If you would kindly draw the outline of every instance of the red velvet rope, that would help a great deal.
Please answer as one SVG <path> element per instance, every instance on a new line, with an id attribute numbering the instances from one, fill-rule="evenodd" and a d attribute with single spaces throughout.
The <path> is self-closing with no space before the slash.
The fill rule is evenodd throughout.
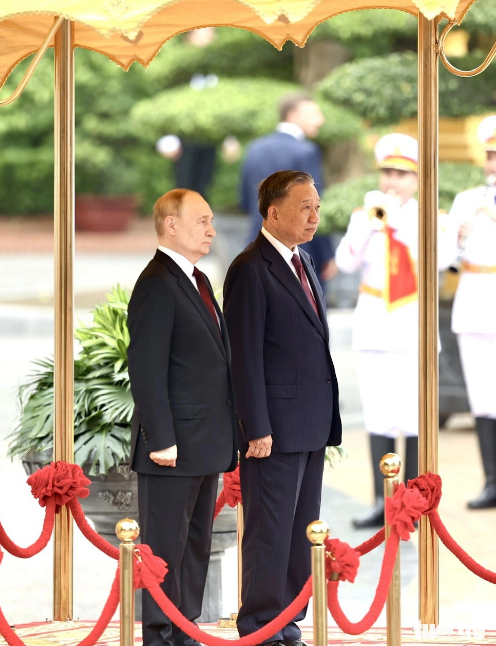
<path id="1" fill-rule="evenodd" d="M 81 507 L 79 500 L 75 499 L 70 502 L 67 505 L 71 511 L 75 521 L 78 527 L 85 537 L 98 549 L 111 558 L 118 560 L 120 552 L 119 549 L 111 544 L 94 530 L 89 524 Z"/>
<path id="2" fill-rule="evenodd" d="M 79 644 L 79 646 L 94 646 L 104 632 L 118 607 L 120 594 L 119 587 L 119 574 L 117 573 L 114 579 L 110 593 L 103 610 L 95 625 L 91 631 Z M 4 638 L 9 646 L 27 646 L 10 626 L 3 613 L 0 607 L 0 633 Z"/>
<path id="3" fill-rule="evenodd" d="M 361 556 L 367 554 L 384 542 L 385 538 L 385 529 L 383 526 L 378 532 L 365 542 L 354 548 Z"/>
<path id="4" fill-rule="evenodd" d="M 236 640 L 220 638 L 203 631 L 187 619 L 183 615 L 168 598 L 160 587 L 154 574 L 146 567 L 141 567 L 141 576 L 144 584 L 157 604 L 167 617 L 180 629 L 193 639 L 207 646 L 255 646 L 266 642 L 290 622 L 309 602 L 312 592 L 312 582 L 310 577 L 298 595 L 288 607 L 277 617 L 255 632 Z"/>
<path id="5" fill-rule="evenodd" d="M 449 551 L 453 553 L 467 569 L 479 577 L 491 583 L 496 584 L 496 573 L 485 568 L 478 563 L 463 550 L 450 535 L 438 514 L 436 509 L 429 514 L 430 521 L 440 539 Z"/>
<path id="6" fill-rule="evenodd" d="M 5 531 L 0 522 L 0 545 L 4 547 L 10 554 L 18 558 L 29 558 L 39 553 L 45 548 L 49 541 L 53 532 L 56 504 L 54 499 L 48 499 L 45 510 L 45 516 L 42 530 L 38 539 L 31 545 L 25 548 L 20 547 L 12 541 Z"/>
<path id="7" fill-rule="evenodd" d="M 332 616 L 341 630 L 347 634 L 356 635 L 360 634 L 370 629 L 379 617 L 386 602 L 400 540 L 397 532 L 393 528 L 391 534 L 387 542 L 382 564 L 380 577 L 373 602 L 369 610 L 362 620 L 356 623 L 350 622 L 341 609 L 338 598 L 338 589 L 339 581 L 334 581 L 330 580 L 328 583 L 328 605 Z"/>

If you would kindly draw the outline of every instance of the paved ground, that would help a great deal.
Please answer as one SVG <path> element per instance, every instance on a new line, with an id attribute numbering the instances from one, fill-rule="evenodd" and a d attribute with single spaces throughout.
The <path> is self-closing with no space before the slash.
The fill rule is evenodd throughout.
<path id="1" fill-rule="evenodd" d="M 52 353 L 53 349 L 52 331 L 53 319 L 50 303 L 52 291 L 53 261 L 45 248 L 37 251 L 22 247 L 23 254 L 12 250 L 0 257 L 0 519 L 13 538 L 23 545 L 29 544 L 36 536 L 44 515 L 29 493 L 21 465 L 5 459 L 5 437 L 12 428 L 16 414 L 15 388 L 29 370 L 29 360 Z M 356 387 L 353 356 L 350 349 L 350 311 L 330 311 L 332 347 L 341 388 L 344 428 L 344 446 L 349 457 L 326 471 L 323 495 L 322 517 L 329 522 L 333 534 L 355 546 L 370 534 L 351 530 L 350 519 L 370 503 L 370 477 L 367 452 L 367 439 L 363 429 L 359 400 Z M 452 534 L 471 555 L 490 569 L 496 570 L 496 556 L 493 545 L 496 522 L 496 511 L 472 512 L 465 511 L 465 501 L 478 492 L 482 482 L 475 437 L 468 417 L 453 420 L 453 427 L 440 433 L 440 471 L 444 481 L 441 515 Z M 51 550 L 28 561 L 16 561 L 7 554 L 0 570 L 0 604 L 11 623 L 41 620 L 51 617 Z M 440 552 L 441 579 L 440 584 L 441 622 L 456 624 L 462 621 L 472 624 L 477 621 L 487 629 L 496 627 L 495 607 L 496 587 L 477 579 L 469 573 L 441 545 Z M 146 248 L 130 255 L 123 250 L 102 254 L 93 249 L 91 253 L 78 253 L 75 272 L 77 314 L 83 316 L 116 281 L 130 287 L 152 252 Z M 112 581 L 114 565 L 84 540 L 76 530 L 74 607 L 76 617 L 92 619 L 100 612 Z M 355 585 L 341 584 L 341 600 L 351 619 L 357 620 L 365 613 L 373 597 L 380 567 L 380 553 L 378 549 L 374 554 L 364 557 Z M 402 625 L 411 627 L 417 620 L 417 540 L 415 536 L 411 542 L 402 544 Z M 235 554 L 233 549 L 226 555 L 223 566 L 224 612 L 234 611 L 236 601 Z M 205 260 L 204 267 L 220 284 L 224 262 L 217 257 Z M 386 619 L 382 616 L 377 625 L 384 625 Z"/>

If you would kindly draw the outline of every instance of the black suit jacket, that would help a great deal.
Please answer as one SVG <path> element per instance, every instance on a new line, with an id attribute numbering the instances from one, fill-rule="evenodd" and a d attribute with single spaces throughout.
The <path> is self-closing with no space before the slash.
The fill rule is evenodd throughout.
<path id="1" fill-rule="evenodd" d="M 226 326 L 221 312 L 214 300 L 222 329 L 221 335 L 199 293 L 187 276 L 172 259 L 161 251 L 157 251 L 156 255 L 139 277 L 130 300 L 128 312 L 128 326 L 130 333 L 128 356 L 131 389 L 135 404 L 131 441 L 131 464 L 135 472 L 154 475 L 197 476 L 233 470 L 237 464 L 236 427 L 230 369 L 230 350 Z M 177 465 L 173 468 L 158 465 L 150 459 L 149 453 L 167 448 L 177 443 L 178 454 Z"/>
<path id="2" fill-rule="evenodd" d="M 275 247 L 261 234 L 235 259 L 228 272 L 224 286 L 224 310 L 233 353 L 232 368 L 238 423 L 242 440 L 247 441 L 272 434 L 274 452 L 306 452 L 341 443 L 338 384 L 329 349 L 329 336 L 324 299 L 309 254 L 300 250 L 300 256 L 318 305 L 319 317 L 315 313 L 298 279 Z"/>

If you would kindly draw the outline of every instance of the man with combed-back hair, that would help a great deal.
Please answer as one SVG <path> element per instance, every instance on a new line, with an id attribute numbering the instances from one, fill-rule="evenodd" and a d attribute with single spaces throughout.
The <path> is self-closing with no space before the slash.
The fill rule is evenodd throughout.
<path id="1" fill-rule="evenodd" d="M 298 246 L 313 238 L 318 226 L 320 201 L 312 178 L 308 173 L 289 170 L 275 173 L 264 180 L 259 187 L 259 206 L 264 225 L 257 238 L 235 259 L 228 272 L 224 288 L 224 310 L 232 346 L 232 367 L 240 440 L 240 473 L 244 512 L 242 604 L 238 617 L 238 630 L 241 636 L 253 633 L 279 615 L 300 592 L 310 573 L 310 551 L 306 533 L 307 525 L 319 517 L 325 452 L 325 446 L 340 445 L 341 435 L 337 380 L 329 349 L 329 333 L 324 299 L 311 257 Z M 296 623 L 305 617 L 306 608 L 266 643 L 301 646 L 301 632 Z"/>
<path id="2" fill-rule="evenodd" d="M 131 466 L 138 474 L 138 498 L 142 541 L 169 565 L 162 588 L 171 600 L 190 621 L 200 617 L 210 552 L 218 473 L 235 469 L 237 461 L 236 430 L 230 369 L 230 351 L 226 326 L 207 277 L 195 265 L 208 252 L 215 233 L 212 212 L 206 201 L 197 193 L 182 188 L 165 193 L 154 205 L 154 219 L 159 245 L 155 255 L 138 279 L 129 304 L 128 323 L 130 338 L 128 355 L 131 389 L 135 405 L 131 441 Z M 164 615 L 148 592 L 143 590 L 143 646 L 199 646 Z"/>

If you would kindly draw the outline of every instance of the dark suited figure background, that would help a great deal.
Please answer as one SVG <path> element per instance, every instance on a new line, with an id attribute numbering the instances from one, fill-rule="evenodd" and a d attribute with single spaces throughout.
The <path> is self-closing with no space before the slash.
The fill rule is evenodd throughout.
<path id="1" fill-rule="evenodd" d="M 314 102 L 308 93 L 295 93 L 283 97 L 279 105 L 280 122 L 273 133 L 254 140 L 248 147 L 242 170 L 241 187 L 241 208 L 250 215 L 251 224 L 249 242 L 256 238 L 262 226 L 262 219 L 258 207 L 258 186 L 261 181 L 273 173 L 287 169 L 307 172 L 313 177 L 315 186 L 320 196 L 325 186 L 322 171 L 322 155 L 320 147 L 310 139 L 316 136 L 325 119 L 318 105 Z M 325 284 L 337 274 L 337 268 L 334 259 L 334 249 L 329 236 L 316 234 L 312 239 L 299 246 L 312 256 L 320 285 L 325 295 Z"/>
<path id="2" fill-rule="evenodd" d="M 312 178 L 308 173 L 288 170 L 272 174 L 260 186 L 259 203 L 264 222 L 260 234 L 234 261 L 227 274 L 224 287 L 224 311 L 232 345 L 232 367 L 240 440 L 240 469 L 245 525 L 242 549 L 243 555 L 242 605 L 238 617 L 238 631 L 241 636 L 252 633 L 280 614 L 301 590 L 310 573 L 310 551 L 306 533 L 306 526 L 319 516 L 325 451 L 325 446 L 340 445 L 341 435 L 337 380 L 329 349 L 329 336 L 324 299 L 311 257 L 298 246 L 312 239 L 318 227 L 320 200 Z M 301 632 L 295 622 L 304 619 L 306 609 L 269 641 L 290 645 L 301 644 Z"/>
<path id="3" fill-rule="evenodd" d="M 209 206 L 199 194 L 182 189 L 176 189 L 162 196 L 154 206 L 154 218 L 159 244 L 157 252 L 138 279 L 129 304 L 128 325 L 131 337 L 128 353 L 130 379 L 135 408 L 132 426 L 131 449 L 131 468 L 138 473 L 138 498 L 142 540 L 168 564 L 168 572 L 161 588 L 187 618 L 193 621 L 200 616 L 211 547 L 213 518 L 219 473 L 235 469 L 237 461 L 236 425 L 230 370 L 230 351 L 226 326 L 207 277 L 194 264 L 208 252 L 215 233 L 212 223 L 213 216 Z M 148 592 L 144 589 L 142 609 L 143 646 L 199 646 L 174 626 L 158 607 Z"/>

